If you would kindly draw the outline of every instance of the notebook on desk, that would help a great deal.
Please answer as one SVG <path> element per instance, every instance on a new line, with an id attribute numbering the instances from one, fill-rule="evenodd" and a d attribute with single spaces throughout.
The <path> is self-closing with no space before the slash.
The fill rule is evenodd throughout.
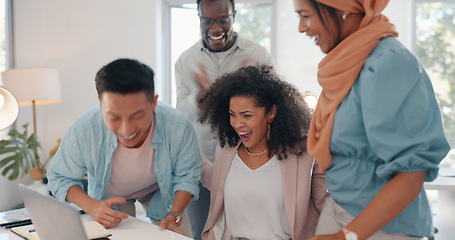
<path id="1" fill-rule="evenodd" d="M 90 221 L 90 223 L 83 223 L 79 211 L 73 207 L 48 195 L 43 194 L 35 191 L 22 184 L 19 184 L 19 190 L 31 217 L 34 229 L 30 231 L 30 226 L 10 229 L 18 235 L 32 233 L 35 229 L 40 240 L 59 240 L 63 239 L 70 240 L 88 240 L 90 235 L 90 239 L 107 237 L 111 234 L 98 223 L 94 221 Z M 23 237 L 27 239 L 26 236 L 21 236 Z"/>
<path id="2" fill-rule="evenodd" d="M 27 225 L 31 224 L 31 221 L 30 216 L 27 209 L 25 208 L 22 208 L 18 209 L 1 212 L 0 213 L 0 227 L 6 228 L 7 229 L 20 226 Z"/>

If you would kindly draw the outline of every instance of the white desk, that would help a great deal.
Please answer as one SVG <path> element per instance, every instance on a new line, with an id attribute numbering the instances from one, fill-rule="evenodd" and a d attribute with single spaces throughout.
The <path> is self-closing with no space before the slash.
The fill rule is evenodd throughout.
<path id="1" fill-rule="evenodd" d="M 128 219 L 124 219 L 118 226 L 108 229 L 108 231 L 113 235 L 108 238 L 114 240 L 137 239 L 142 239 L 179 240 L 190 240 L 191 238 L 178 234 L 168 230 L 159 230 L 157 226 L 153 224 L 149 223 L 133 217 L 129 217 Z M 24 240 L 9 231 L 9 230 L 0 227 L 0 240 Z"/>
<path id="2" fill-rule="evenodd" d="M 455 191 L 455 177 L 447 177 L 439 176 L 432 182 L 425 182 L 424 185 L 425 190 L 440 190 Z"/>

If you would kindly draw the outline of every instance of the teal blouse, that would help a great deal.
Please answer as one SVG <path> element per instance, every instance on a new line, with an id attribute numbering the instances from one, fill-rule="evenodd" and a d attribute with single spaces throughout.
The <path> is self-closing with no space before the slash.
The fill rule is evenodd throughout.
<path id="1" fill-rule="evenodd" d="M 443 132 L 441 116 L 430 80 L 420 62 L 399 41 L 392 37 L 387 37 L 379 42 L 368 58 L 351 90 L 339 106 L 336 113 L 331 137 L 330 148 L 333 160 L 331 167 L 326 172 L 327 186 L 334 200 L 355 217 L 361 212 L 388 181 L 398 172 L 426 171 L 426 181 L 433 181 L 437 176 L 439 163 L 446 155 L 450 148 Z M 418 236 L 431 236 L 433 230 L 431 210 L 423 188 L 418 197 L 394 219 L 381 230 L 392 233 L 400 233 Z"/>

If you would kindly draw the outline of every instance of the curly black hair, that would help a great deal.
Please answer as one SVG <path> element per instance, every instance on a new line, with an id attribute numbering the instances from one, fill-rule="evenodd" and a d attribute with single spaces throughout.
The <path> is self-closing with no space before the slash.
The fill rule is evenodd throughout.
<path id="1" fill-rule="evenodd" d="M 306 140 L 311 118 L 311 112 L 298 89 L 291 84 L 281 80 L 276 73 L 272 71 L 272 67 L 263 65 L 261 66 L 250 66 L 241 68 L 234 72 L 228 73 L 218 78 L 212 85 L 208 93 L 200 100 L 202 108 L 199 118 L 202 123 L 207 122 L 211 125 L 211 129 L 218 139 L 220 146 L 223 147 L 227 144 L 231 147 L 236 146 L 240 139 L 234 128 L 230 124 L 229 105 L 231 97 L 238 96 L 253 97 L 256 101 L 256 107 L 265 107 L 265 114 L 268 114 L 275 104 L 277 108 L 276 116 L 270 127 L 271 131 L 270 138 L 267 142 L 270 158 L 270 153 L 276 151 L 277 159 L 287 158 L 287 153 L 299 155 L 303 154 L 306 150 Z"/>

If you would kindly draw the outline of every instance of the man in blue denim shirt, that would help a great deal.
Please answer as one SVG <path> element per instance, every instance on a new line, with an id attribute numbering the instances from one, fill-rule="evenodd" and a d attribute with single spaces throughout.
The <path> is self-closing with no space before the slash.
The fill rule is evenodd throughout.
<path id="1" fill-rule="evenodd" d="M 196 135 L 193 128 L 183 115 L 173 108 L 157 101 L 157 96 L 154 92 L 154 72 L 150 67 L 136 60 L 128 59 L 118 59 L 108 64 L 99 70 L 95 79 L 100 105 L 88 110 L 71 125 L 64 137 L 47 173 L 49 190 L 59 199 L 73 202 L 107 228 L 118 225 L 128 215 L 135 215 L 134 202 L 139 201 L 147 210 L 147 216 L 164 228 L 181 233 L 178 225 L 180 217 L 191 199 L 197 199 L 202 164 Z M 83 192 L 81 180 L 87 173 L 88 179 L 87 193 Z"/>

